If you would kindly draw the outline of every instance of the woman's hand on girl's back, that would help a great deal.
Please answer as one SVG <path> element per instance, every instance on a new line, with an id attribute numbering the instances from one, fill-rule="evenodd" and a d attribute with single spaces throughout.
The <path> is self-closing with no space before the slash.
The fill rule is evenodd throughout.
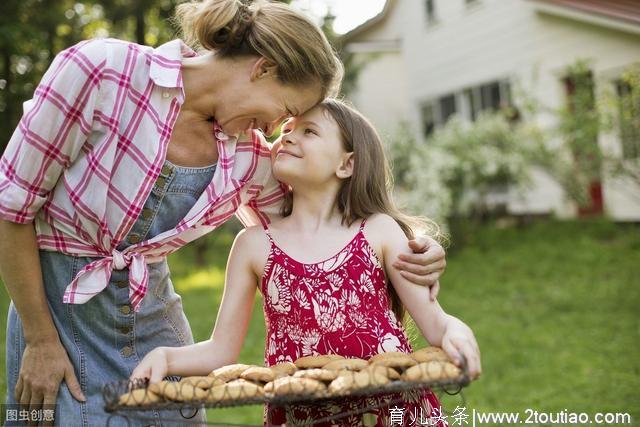
<path id="1" fill-rule="evenodd" d="M 143 379 L 149 379 L 149 383 L 155 383 L 161 381 L 168 373 L 167 355 L 165 349 L 162 347 L 157 347 L 146 355 L 134 370 L 130 376 L 130 380 Z"/>

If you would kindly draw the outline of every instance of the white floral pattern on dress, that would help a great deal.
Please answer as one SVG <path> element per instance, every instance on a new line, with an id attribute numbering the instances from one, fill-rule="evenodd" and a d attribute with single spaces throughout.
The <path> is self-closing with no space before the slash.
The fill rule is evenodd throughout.
<path id="1" fill-rule="evenodd" d="M 366 359 L 381 352 L 395 351 L 410 353 L 412 349 L 403 327 L 390 308 L 386 277 L 375 251 L 368 243 L 362 231 L 364 221 L 358 233 L 347 246 L 334 256 L 320 263 L 304 264 L 289 256 L 277 246 L 267 231 L 271 246 L 261 285 L 268 339 L 264 363 L 268 366 L 310 355 L 335 354 Z M 377 427 L 389 425 L 389 401 L 410 411 L 414 408 L 429 414 L 433 405 L 439 407 L 438 399 L 430 390 L 422 392 L 404 393 L 372 398 L 346 399 L 338 404 L 287 406 L 287 411 L 267 405 L 265 409 L 265 423 L 283 424 L 287 421 L 294 425 L 302 425 L 310 421 L 376 404 L 381 407 L 375 411 L 378 416 Z M 362 426 L 362 415 L 353 415 L 336 421 L 341 427 Z M 444 427 L 447 423 L 440 423 L 437 427 Z M 331 423 L 321 423 L 321 427 Z"/>

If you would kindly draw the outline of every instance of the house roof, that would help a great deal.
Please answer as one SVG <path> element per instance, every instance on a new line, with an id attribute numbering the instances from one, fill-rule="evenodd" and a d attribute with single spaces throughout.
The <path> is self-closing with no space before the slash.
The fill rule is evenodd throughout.
<path id="1" fill-rule="evenodd" d="M 640 25 L 640 1 L 636 0 L 534 0 L 535 2 L 552 6 L 557 6 L 570 9 L 577 11 L 622 21 L 629 24 Z"/>
<path id="2" fill-rule="evenodd" d="M 636 32 L 640 31 L 640 0 L 529 0 L 542 6 L 549 6 L 544 8 L 545 12 L 553 13 L 555 9 L 565 10 L 589 16 L 592 16 L 596 19 L 585 19 L 582 17 L 573 16 L 576 18 L 586 20 L 590 22 L 607 26 L 611 26 L 607 21 L 619 22 L 623 27 L 617 27 L 615 28 Z M 382 11 L 378 14 L 345 34 L 341 37 L 341 41 L 346 44 L 370 28 L 383 21 L 387 17 L 389 12 L 396 2 L 396 0 L 387 0 Z M 561 13 L 561 15 L 567 16 L 567 14 Z"/>
<path id="3" fill-rule="evenodd" d="M 341 37 L 342 42 L 346 43 L 350 41 L 355 37 L 378 23 L 383 21 L 387 16 L 389 11 L 393 6 L 396 2 L 396 0 L 386 0 L 383 10 L 378 14 L 346 33 Z"/>

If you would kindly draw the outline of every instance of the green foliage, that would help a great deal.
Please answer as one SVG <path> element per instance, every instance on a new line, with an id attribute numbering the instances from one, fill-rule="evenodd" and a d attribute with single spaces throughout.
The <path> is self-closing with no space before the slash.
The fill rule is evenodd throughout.
<path id="1" fill-rule="evenodd" d="M 608 162 L 607 167 L 613 176 L 626 178 L 640 187 L 640 63 L 636 63 L 622 74 L 621 84 L 626 85 L 627 89 L 624 93 L 618 94 L 613 102 L 609 102 L 609 105 L 616 104 L 605 113 L 605 120 L 609 119 L 612 124 L 617 130 L 622 142 L 623 156 L 616 155 L 607 157 Z M 640 200 L 640 195 L 636 194 L 636 198 Z"/>
<path id="2" fill-rule="evenodd" d="M 531 102 L 533 115 L 543 112 L 552 114 L 557 122 L 549 128 L 539 130 L 543 135 L 544 143 L 536 145 L 535 161 L 546 169 L 562 186 L 570 200 L 583 207 L 591 201 L 588 192 L 590 183 L 601 181 L 603 176 L 619 177 L 630 180 L 640 186 L 640 153 L 636 153 L 636 157 L 626 158 L 615 148 L 603 146 L 601 137 L 605 135 L 613 135 L 623 144 L 632 144 L 631 150 L 638 150 L 640 135 L 640 64 L 634 64 L 623 73 L 621 81 L 628 85 L 629 91 L 623 94 L 612 93 L 606 88 L 610 82 L 594 80 L 590 72 L 590 63 L 585 60 L 578 60 L 566 69 L 565 83 L 570 87 L 570 93 L 564 106 L 556 110 L 548 109 Z"/>
<path id="3" fill-rule="evenodd" d="M 121 0 L 82 1 L 62 0 L 3 0 L 0 16 L 0 109 L 2 116 L 0 131 L 0 153 L 4 149 L 22 114 L 22 103 L 31 97 L 36 86 L 55 55 L 60 51 L 84 39 L 96 37 L 115 37 L 155 46 L 175 37 L 175 32 L 168 21 L 178 0 L 147 0 L 132 2 Z"/>
<path id="4" fill-rule="evenodd" d="M 503 189 L 507 186 L 524 186 L 528 181 L 528 169 L 531 163 L 531 148 L 538 135 L 525 124 L 510 122 L 504 114 L 500 112 L 480 115 L 473 123 L 454 118 L 438 131 L 424 144 L 418 143 L 405 126 L 400 126 L 392 140 L 388 142 L 398 196 L 414 214 L 425 213 L 443 223 L 452 217 L 471 215 L 484 216 L 493 208 L 487 197 L 492 190 Z"/>

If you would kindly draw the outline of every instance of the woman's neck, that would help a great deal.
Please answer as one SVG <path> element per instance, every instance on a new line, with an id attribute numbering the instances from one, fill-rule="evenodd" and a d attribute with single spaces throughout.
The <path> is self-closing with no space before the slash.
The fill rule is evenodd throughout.
<path id="1" fill-rule="evenodd" d="M 223 100 L 225 88 L 232 84 L 237 77 L 243 65 L 242 61 L 237 61 L 216 56 L 213 52 L 208 52 L 195 57 L 183 58 L 181 71 L 185 97 L 181 110 L 188 111 L 207 118 L 214 117 L 217 107 Z"/>

